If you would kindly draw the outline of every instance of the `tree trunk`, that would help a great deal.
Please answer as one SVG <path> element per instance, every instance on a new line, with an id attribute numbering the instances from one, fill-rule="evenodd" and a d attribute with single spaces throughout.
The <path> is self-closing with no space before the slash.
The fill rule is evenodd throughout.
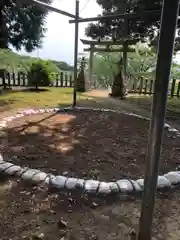
<path id="1" fill-rule="evenodd" d="M 5 4 L 4 2 L 4 5 L 2 1 L 0 4 L 0 49 L 7 49 L 8 47 L 8 29 L 7 31 L 6 23 L 3 16 L 3 9 Z"/>

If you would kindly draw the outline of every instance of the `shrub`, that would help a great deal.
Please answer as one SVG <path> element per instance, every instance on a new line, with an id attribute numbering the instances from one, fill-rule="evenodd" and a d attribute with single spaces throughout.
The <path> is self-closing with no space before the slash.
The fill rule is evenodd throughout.
<path id="1" fill-rule="evenodd" d="M 39 61 L 32 63 L 32 64 L 28 72 L 28 85 L 31 86 L 35 86 L 37 90 L 39 86 L 48 86 L 50 85 L 52 81 L 51 74 L 49 67 L 49 65 L 48 61 L 37 60 Z"/>

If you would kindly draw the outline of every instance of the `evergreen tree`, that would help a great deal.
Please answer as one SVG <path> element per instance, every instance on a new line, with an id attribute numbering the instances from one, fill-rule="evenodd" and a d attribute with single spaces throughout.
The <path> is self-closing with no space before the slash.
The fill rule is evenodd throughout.
<path id="1" fill-rule="evenodd" d="M 35 4 L 28 1 L 22 0 L 21 1 L 17 0 L 0 0 L 0 48 L 9 48 L 11 44 L 14 47 L 19 50 L 23 47 L 29 52 L 39 47 L 40 47 L 42 38 L 44 37 L 45 29 L 44 25 L 47 14 L 47 10 Z M 43 2 L 49 4 L 52 0 L 43 0 Z"/>
<path id="2" fill-rule="evenodd" d="M 155 11 L 150 14 L 144 14 L 143 17 L 144 18 L 136 17 L 129 19 L 126 23 L 123 19 L 104 20 L 97 23 L 90 23 L 86 30 L 86 35 L 95 39 L 107 37 L 119 39 L 119 38 L 124 37 L 125 31 L 127 31 L 127 35 L 132 38 L 140 38 L 146 41 L 149 40 L 153 44 L 157 43 L 157 38 L 160 27 L 160 14 L 162 6 L 162 0 L 97 0 L 97 2 L 102 8 L 102 15 L 113 13 L 137 13 L 142 14 L 146 11 Z M 178 35 L 176 39 L 176 44 L 175 46 L 177 51 L 179 48 L 180 39 Z M 180 27 L 180 20 L 178 23 L 178 31 Z"/>

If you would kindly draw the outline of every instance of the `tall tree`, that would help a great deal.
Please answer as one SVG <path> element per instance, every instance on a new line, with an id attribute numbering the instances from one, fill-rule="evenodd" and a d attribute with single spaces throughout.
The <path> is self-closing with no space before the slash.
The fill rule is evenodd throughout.
<path id="1" fill-rule="evenodd" d="M 41 46 L 41 41 L 44 35 L 46 29 L 45 29 L 44 25 L 47 13 L 47 10 L 36 5 L 26 0 L 20 0 L 22 1 L 16 0 L 0 0 L 0 48 L 7 48 L 11 45 L 19 50 L 23 47 L 29 52 L 36 48 Z M 43 0 L 44 3 L 50 3 L 52 0 Z"/>
<path id="2" fill-rule="evenodd" d="M 126 30 L 129 37 L 134 37 L 143 39 L 147 41 L 148 40 L 154 44 L 157 38 L 160 25 L 160 13 L 151 12 L 153 13 L 145 15 L 144 14 L 143 18 L 136 18 L 130 19 L 125 23 L 123 19 L 106 20 L 100 21 L 97 23 L 90 23 L 86 30 L 86 35 L 96 39 L 96 38 L 100 38 L 109 37 L 118 39 L 124 36 Z M 96 0 L 98 4 L 102 7 L 102 15 L 113 13 L 137 13 L 141 14 L 145 11 L 161 10 L 162 4 L 162 0 Z M 176 49 L 179 48 L 180 39 L 177 35 L 176 42 Z M 180 27 L 180 20 L 178 23 L 178 31 Z M 177 32 L 180 34 L 180 31 Z"/>

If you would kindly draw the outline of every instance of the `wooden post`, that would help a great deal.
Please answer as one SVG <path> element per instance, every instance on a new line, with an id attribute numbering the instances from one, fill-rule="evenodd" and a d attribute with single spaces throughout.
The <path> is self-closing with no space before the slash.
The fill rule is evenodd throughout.
<path id="1" fill-rule="evenodd" d="M 142 94 L 143 88 L 143 78 L 141 77 L 140 81 L 140 85 L 139 94 Z"/>
<path id="2" fill-rule="evenodd" d="M 14 71 L 12 74 L 12 82 L 13 80 L 12 85 L 15 86 L 16 82 L 16 76 Z"/>
<path id="3" fill-rule="evenodd" d="M 77 76 L 78 72 L 77 68 L 78 62 L 78 45 L 79 29 L 79 21 L 78 23 L 79 15 L 79 0 L 76 0 L 76 4 L 75 17 L 75 32 L 74 49 L 74 84 L 73 101 L 73 107 L 77 106 L 76 105 L 77 99 Z"/>
<path id="4" fill-rule="evenodd" d="M 26 84 L 27 74 L 25 73 L 23 73 L 22 77 L 22 81 L 21 86 L 26 86 Z"/>
<path id="5" fill-rule="evenodd" d="M 174 93 L 175 89 L 176 79 L 174 79 L 172 80 L 171 89 L 171 94 L 170 92 L 172 98 L 173 96 L 174 98 Z"/>
<path id="6" fill-rule="evenodd" d="M 93 64 L 93 57 L 94 55 L 93 46 L 91 46 L 89 57 L 88 73 L 88 81 L 92 87 L 92 78 Z"/>
<path id="7" fill-rule="evenodd" d="M 21 72 L 18 72 L 18 76 L 16 84 L 16 86 L 19 86 L 21 81 Z"/>
<path id="8" fill-rule="evenodd" d="M 178 82 L 177 95 L 178 98 L 180 95 L 180 82 Z"/>
<path id="9" fill-rule="evenodd" d="M 124 42 L 123 45 L 123 64 L 124 70 L 125 82 L 127 79 L 127 54 L 128 46 L 127 42 Z"/>
<path id="10" fill-rule="evenodd" d="M 65 75 L 65 87 L 68 87 L 68 76 L 66 72 Z"/>
<path id="11" fill-rule="evenodd" d="M 69 87 L 71 88 L 73 86 L 72 81 L 72 75 L 71 74 L 69 80 L 70 82 L 70 83 Z"/>
<path id="12" fill-rule="evenodd" d="M 60 87 L 63 87 L 64 77 L 64 73 L 62 71 L 60 74 Z"/>
<path id="13" fill-rule="evenodd" d="M 55 80 L 56 78 L 55 82 L 55 86 L 58 87 L 59 85 L 59 73 L 56 73 L 55 76 Z"/>
<path id="14" fill-rule="evenodd" d="M 8 83 L 7 84 L 10 89 L 11 83 L 11 76 L 10 72 L 7 72 L 7 79 Z"/>
<path id="15" fill-rule="evenodd" d="M 148 81 L 148 79 L 145 79 L 145 83 L 144 92 L 145 96 L 147 93 Z"/>
<path id="16" fill-rule="evenodd" d="M 174 43 L 177 23 L 177 19 L 179 11 L 179 0 L 175 0 L 171 1 L 165 0 L 163 2 L 162 8 L 161 25 L 159 38 L 158 49 L 155 83 L 151 117 L 148 142 L 146 156 L 145 172 L 144 189 L 142 200 L 140 220 L 139 233 L 138 240 L 152 240 L 152 228 L 153 216 L 155 200 L 157 185 L 159 170 L 159 166 L 161 150 L 163 135 L 168 91 L 170 75 L 172 62 L 172 58 L 174 49 Z"/>
<path id="17" fill-rule="evenodd" d="M 150 80 L 150 94 L 153 94 L 153 87 L 154 81 L 152 80 Z"/>

